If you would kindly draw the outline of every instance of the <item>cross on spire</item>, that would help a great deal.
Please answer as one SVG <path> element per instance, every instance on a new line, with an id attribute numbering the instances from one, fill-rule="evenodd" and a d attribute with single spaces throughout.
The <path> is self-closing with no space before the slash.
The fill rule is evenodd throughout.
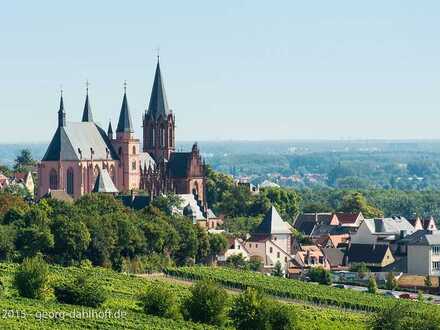
<path id="1" fill-rule="evenodd" d="M 127 82 L 125 79 L 123 84 L 124 88 L 124 93 L 126 93 L 127 86 Z"/>
<path id="2" fill-rule="evenodd" d="M 88 95 L 90 83 L 89 82 L 87 78 L 86 83 L 86 91 L 87 95 Z"/>

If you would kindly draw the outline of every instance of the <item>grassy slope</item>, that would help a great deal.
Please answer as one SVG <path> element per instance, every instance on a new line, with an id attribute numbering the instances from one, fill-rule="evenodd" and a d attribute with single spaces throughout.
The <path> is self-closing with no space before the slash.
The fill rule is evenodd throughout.
<path id="1" fill-rule="evenodd" d="M 109 294 L 109 298 L 101 309 L 91 309 L 59 304 L 54 299 L 53 294 L 49 291 L 45 301 L 32 300 L 18 297 L 16 291 L 11 287 L 12 276 L 16 266 L 11 264 L 0 264 L 0 277 L 6 289 L 0 301 L 0 323 L 2 329 L 18 329 L 22 328 L 31 329 L 118 329 L 122 328 L 127 329 L 209 329 L 210 327 L 183 321 L 174 321 L 145 315 L 137 304 L 137 296 L 143 292 L 153 281 L 117 273 L 104 269 L 94 268 L 91 273 L 95 280 L 103 284 Z M 365 327 L 365 316 L 361 314 L 349 313 L 333 310 L 320 309 L 308 306 L 292 305 L 297 314 L 300 327 L 304 329 L 361 329 Z M 69 318 L 61 319 L 45 319 L 38 321 L 35 317 L 36 313 L 81 310 L 83 309 L 96 311 L 110 309 L 114 311 L 122 310 L 128 314 L 124 319 L 73 319 Z M 50 282 L 55 283 L 61 280 L 68 279 L 85 270 L 76 268 L 51 267 Z M 180 299 L 189 294 L 188 288 L 180 285 L 161 282 L 172 288 Z M 12 317 L 5 317 L 5 310 L 11 310 L 20 313 L 24 312 L 28 315 L 23 318 L 16 315 Z"/>

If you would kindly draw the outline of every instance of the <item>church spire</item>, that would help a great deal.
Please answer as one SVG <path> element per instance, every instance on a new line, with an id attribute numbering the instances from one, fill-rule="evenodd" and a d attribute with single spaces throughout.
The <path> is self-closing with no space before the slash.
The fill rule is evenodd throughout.
<path id="1" fill-rule="evenodd" d="M 87 80 L 86 85 L 86 98 L 83 112 L 82 121 L 83 122 L 93 122 L 93 118 L 91 109 L 89 101 L 89 97 L 88 93 L 89 87 L 89 83 Z"/>
<path id="2" fill-rule="evenodd" d="M 151 118 L 156 119 L 161 115 L 165 120 L 170 112 L 167 100 L 164 86 L 160 67 L 159 56 L 158 57 L 156 69 L 151 95 L 147 115 L 145 116 L 150 116 Z"/>
<path id="3" fill-rule="evenodd" d="M 109 124 L 107 132 L 108 137 L 111 141 L 113 138 L 113 131 L 111 121 L 109 121 Z"/>
<path id="4" fill-rule="evenodd" d="M 117 128 L 116 132 L 119 133 L 134 133 L 133 126 L 128 104 L 126 93 L 127 84 L 124 81 L 124 93 L 122 105 Z"/>
<path id="5" fill-rule="evenodd" d="M 61 88 L 60 93 L 60 102 L 58 114 L 58 127 L 65 127 L 66 125 L 66 116 L 64 108 L 63 95 L 63 91 Z"/>

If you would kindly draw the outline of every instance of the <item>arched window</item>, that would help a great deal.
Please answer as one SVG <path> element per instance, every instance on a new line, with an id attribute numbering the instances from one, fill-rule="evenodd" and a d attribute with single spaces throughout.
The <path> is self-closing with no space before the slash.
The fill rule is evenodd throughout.
<path id="1" fill-rule="evenodd" d="M 137 154 L 136 153 L 136 148 L 137 147 L 133 146 L 132 151 L 133 155 Z"/>
<path id="2" fill-rule="evenodd" d="M 151 146 L 154 147 L 155 145 L 155 137 L 156 139 L 155 135 L 156 131 L 155 133 L 155 128 L 153 127 L 151 131 L 151 139 L 150 143 L 151 141 Z"/>
<path id="3" fill-rule="evenodd" d="M 172 128 L 169 128 L 169 147 L 173 147 L 173 132 Z"/>
<path id="4" fill-rule="evenodd" d="M 67 194 L 72 195 L 74 194 L 74 172 L 72 168 L 69 168 L 67 171 L 67 177 L 66 188 Z"/>
<path id="5" fill-rule="evenodd" d="M 115 168 L 112 164 L 110 167 L 110 176 L 114 184 L 116 184 L 115 175 Z"/>
<path id="6" fill-rule="evenodd" d="M 58 178 L 57 171 L 54 169 L 53 168 L 50 172 L 49 177 L 49 186 L 51 190 L 55 190 L 58 189 Z"/>

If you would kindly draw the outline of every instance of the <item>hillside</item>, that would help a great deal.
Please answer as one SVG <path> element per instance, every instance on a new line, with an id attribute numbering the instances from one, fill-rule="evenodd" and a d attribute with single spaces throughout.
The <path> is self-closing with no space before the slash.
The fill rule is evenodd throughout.
<path id="1" fill-rule="evenodd" d="M 108 293 L 109 298 L 102 308 L 97 309 L 58 304 L 55 300 L 53 293 L 49 290 L 44 301 L 21 298 L 12 286 L 12 277 L 17 265 L 13 264 L 1 263 L 0 268 L 0 277 L 5 289 L 0 300 L 0 308 L 2 312 L 2 329 L 97 329 L 211 329 L 212 327 L 185 321 L 177 321 L 145 315 L 137 302 L 137 297 L 157 279 L 140 278 L 132 275 L 127 275 L 100 268 L 82 268 L 51 266 L 50 282 L 53 284 L 66 279 L 71 279 L 77 274 L 86 272 L 91 274 L 95 282 L 102 284 Z M 296 304 L 291 305 L 298 317 L 298 326 L 302 329 L 363 329 L 367 317 L 363 314 L 313 307 L 307 305 Z M 97 318 L 73 318 L 68 313 L 83 311 L 98 313 L 126 313 L 125 317 L 115 318 Z M 189 291 L 187 286 L 161 281 L 162 285 L 170 287 L 180 299 L 188 295 Z"/>

